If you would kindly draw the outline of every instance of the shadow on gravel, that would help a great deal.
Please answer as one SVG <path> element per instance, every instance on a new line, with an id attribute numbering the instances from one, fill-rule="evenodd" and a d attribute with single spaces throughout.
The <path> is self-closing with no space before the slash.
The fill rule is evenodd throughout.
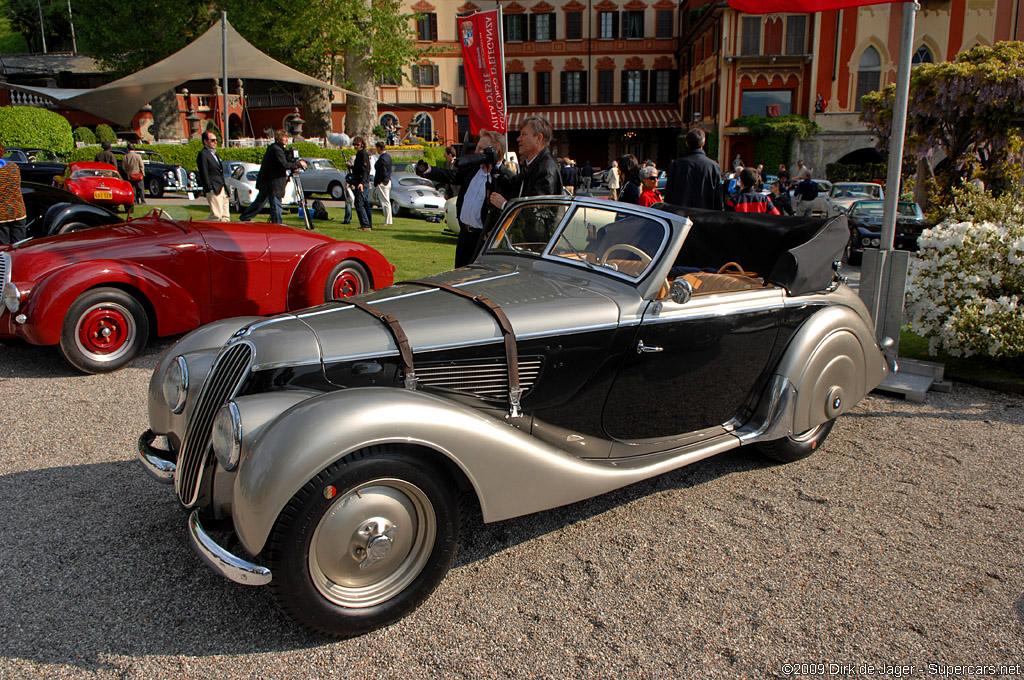
<path id="1" fill-rule="evenodd" d="M 84 376 L 84 374 L 71 366 L 64 360 L 56 346 L 38 346 L 12 340 L 0 344 L 0 379 L 11 378 L 24 378 L 29 379 Z M 151 340 L 130 366 L 153 371 L 165 350 L 170 347 L 178 337 L 170 338 L 162 338 Z"/>
<path id="2" fill-rule="evenodd" d="M 316 648 L 333 642 L 304 633 L 277 610 L 265 589 L 236 585 L 215 574 L 199 560 L 188 544 L 186 518 L 170 487 L 153 483 L 133 461 L 34 470 L 0 477 L 0 555 L 0 655 L 42 663 L 65 664 L 92 671 L 117 670 L 105 657 L 229 655 Z M 481 525 L 479 514 L 468 519 L 456 567 L 472 563 L 531 539 L 662 490 L 692 487 L 721 476 L 765 466 L 755 453 L 741 449 L 621 490 L 563 508 L 489 525 Z"/>
<path id="3" fill-rule="evenodd" d="M 964 421 L 987 422 L 1003 422 L 1011 424 L 1019 424 L 1024 418 L 1024 410 L 1019 402 L 1009 403 L 1002 403 L 998 401 L 975 401 L 969 409 L 960 408 L 955 410 L 931 408 L 927 410 L 915 409 L 911 404 L 905 408 L 891 411 L 859 409 L 842 415 L 842 419 L 907 419 L 911 424 L 914 419 L 925 418 L 947 422 Z"/>

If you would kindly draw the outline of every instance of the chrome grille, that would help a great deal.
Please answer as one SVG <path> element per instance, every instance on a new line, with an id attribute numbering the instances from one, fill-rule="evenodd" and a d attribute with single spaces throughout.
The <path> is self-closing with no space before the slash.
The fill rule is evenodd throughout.
<path id="1" fill-rule="evenodd" d="M 196 501 L 203 469 L 210 451 L 210 442 L 214 418 L 222 405 L 236 393 L 253 360 L 253 348 L 248 343 L 237 343 L 222 351 L 201 390 L 195 407 L 190 415 L 178 460 L 175 481 L 178 497 L 186 507 L 191 507 Z"/>
<path id="2" fill-rule="evenodd" d="M 508 370 L 505 360 L 491 362 L 473 362 L 438 365 L 416 365 L 416 372 L 420 386 L 448 389 L 473 394 L 482 398 L 504 400 L 508 398 Z M 528 358 L 519 360 L 519 373 L 520 385 L 525 392 L 531 388 L 537 379 L 542 363 L 541 358 Z"/>
<path id="3" fill-rule="evenodd" d="M 10 257 L 9 253 L 0 253 L 0 293 L 6 285 L 10 281 L 11 274 Z"/>
<path id="4" fill-rule="evenodd" d="M 189 189 L 188 172 L 181 166 L 177 166 L 176 172 L 178 179 L 178 185 L 183 189 Z"/>

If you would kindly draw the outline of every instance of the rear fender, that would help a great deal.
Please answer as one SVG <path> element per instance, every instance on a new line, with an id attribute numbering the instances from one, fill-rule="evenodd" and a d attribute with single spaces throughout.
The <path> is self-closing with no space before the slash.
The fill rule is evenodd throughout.
<path id="1" fill-rule="evenodd" d="M 154 271 L 117 260 L 91 260 L 75 263 L 52 271 L 33 286 L 25 310 L 31 322 L 25 325 L 25 337 L 29 342 L 42 345 L 52 345 L 59 342 L 62 325 L 69 307 L 79 295 L 92 288 L 110 286 L 126 289 L 154 311 L 156 335 L 163 336 L 177 334 L 196 328 L 200 321 L 198 304 L 187 290 Z"/>
<path id="2" fill-rule="evenodd" d="M 49 207 L 45 214 L 41 232 L 38 236 L 51 236 L 57 234 L 61 226 L 71 221 L 80 221 L 93 226 L 116 224 L 124 221 L 124 220 L 97 206 L 66 203 L 60 203 Z"/>
<path id="3" fill-rule="evenodd" d="M 393 267 L 379 252 L 362 244 L 351 242 L 328 242 L 316 246 L 308 251 L 295 269 L 289 284 L 288 297 L 288 310 L 296 310 L 324 303 L 327 278 L 335 265 L 346 259 L 358 260 L 366 269 L 370 280 L 370 289 L 384 288 L 393 284 Z"/>
<path id="4" fill-rule="evenodd" d="M 796 391 L 796 396 L 792 432 L 801 433 L 849 411 L 884 379 L 887 369 L 883 354 L 875 339 L 874 333 L 861 314 L 851 307 L 836 305 L 817 312 L 805 322 L 790 342 L 776 371 L 777 375 L 788 380 Z"/>

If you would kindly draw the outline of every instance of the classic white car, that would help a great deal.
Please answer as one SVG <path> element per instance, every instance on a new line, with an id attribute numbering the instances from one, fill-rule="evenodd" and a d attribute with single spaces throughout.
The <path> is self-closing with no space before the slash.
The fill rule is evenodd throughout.
<path id="1" fill-rule="evenodd" d="M 258 164 L 236 161 L 223 161 L 225 184 L 228 189 L 230 206 L 233 212 L 239 213 L 252 203 L 258 193 L 256 186 L 256 181 L 260 167 Z M 289 180 L 286 186 L 285 195 L 281 202 L 283 206 L 298 206 L 293 180 Z"/>

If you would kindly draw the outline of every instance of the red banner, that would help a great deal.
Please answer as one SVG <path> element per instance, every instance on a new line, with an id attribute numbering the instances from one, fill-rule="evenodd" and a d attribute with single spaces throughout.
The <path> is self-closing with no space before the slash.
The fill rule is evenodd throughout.
<path id="1" fill-rule="evenodd" d="M 901 0 L 759 0 L 728 0 L 728 4 L 735 10 L 750 14 L 768 14 L 784 12 L 789 13 L 809 13 L 879 4 L 895 4 Z"/>
<path id="2" fill-rule="evenodd" d="M 507 117 L 501 44 L 501 26 L 499 9 L 479 12 L 458 19 L 459 31 L 463 58 L 471 132 L 475 135 L 483 128 L 501 133 L 507 132 Z"/>

